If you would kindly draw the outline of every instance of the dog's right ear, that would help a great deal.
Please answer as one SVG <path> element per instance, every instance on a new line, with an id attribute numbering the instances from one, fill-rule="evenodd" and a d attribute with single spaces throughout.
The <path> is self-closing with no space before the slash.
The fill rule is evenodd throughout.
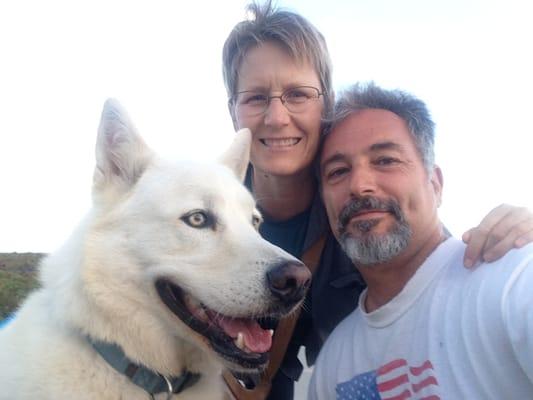
<path id="1" fill-rule="evenodd" d="M 250 152 L 252 140 L 252 136 L 251 132 L 247 127 L 238 131 L 231 145 L 219 159 L 220 162 L 232 170 L 242 183 L 244 180 L 250 157 Z"/>
<path id="2" fill-rule="evenodd" d="M 146 168 L 152 158 L 153 154 L 137 132 L 129 117 L 118 101 L 109 98 L 104 105 L 99 126 L 96 147 L 96 166 L 94 174 L 93 192 L 105 191 L 112 188 L 114 193 L 126 191 L 135 184 Z"/>

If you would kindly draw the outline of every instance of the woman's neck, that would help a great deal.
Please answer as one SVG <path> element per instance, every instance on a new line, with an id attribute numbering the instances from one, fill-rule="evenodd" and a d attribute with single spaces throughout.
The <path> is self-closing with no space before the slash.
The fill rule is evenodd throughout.
<path id="1" fill-rule="evenodd" d="M 260 171 L 253 170 L 252 181 L 252 189 L 258 205 L 266 216 L 275 221 L 283 221 L 288 219 L 303 212 L 309 208 L 314 198 L 316 187 L 316 181 L 311 171 L 304 171 L 298 174 L 289 176 L 278 176 L 270 175 Z"/>

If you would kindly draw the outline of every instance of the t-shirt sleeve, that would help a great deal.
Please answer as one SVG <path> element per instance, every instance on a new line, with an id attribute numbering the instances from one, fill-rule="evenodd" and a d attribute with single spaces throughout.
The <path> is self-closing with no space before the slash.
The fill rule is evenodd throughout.
<path id="1" fill-rule="evenodd" d="M 506 329 L 509 336 L 510 342 L 517 359 L 528 378 L 533 384 L 533 261 L 531 257 L 521 262 L 521 263 L 515 270 L 505 285 L 502 298 L 502 313 Z"/>

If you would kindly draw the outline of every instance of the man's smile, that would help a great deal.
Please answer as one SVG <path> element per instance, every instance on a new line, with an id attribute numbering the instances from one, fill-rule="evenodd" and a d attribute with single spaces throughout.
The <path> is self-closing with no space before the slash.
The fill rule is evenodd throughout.
<path id="1" fill-rule="evenodd" d="M 351 221 L 357 220 L 368 219 L 372 219 L 379 218 L 386 215 L 390 213 L 389 211 L 385 210 L 377 210 L 373 209 L 371 210 L 362 210 L 351 217 Z"/>

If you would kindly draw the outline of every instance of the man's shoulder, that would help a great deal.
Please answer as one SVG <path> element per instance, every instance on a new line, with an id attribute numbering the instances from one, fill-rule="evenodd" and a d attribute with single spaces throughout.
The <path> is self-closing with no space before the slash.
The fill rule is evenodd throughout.
<path id="1" fill-rule="evenodd" d="M 521 265 L 533 263 L 533 243 L 524 246 L 520 248 L 512 249 L 499 259 L 492 262 L 483 262 L 472 268 L 465 268 L 463 261 L 466 245 L 456 238 L 450 238 L 447 242 L 448 247 L 442 250 L 440 256 L 449 258 L 447 261 L 450 265 L 451 269 L 462 278 L 466 275 L 470 275 L 474 277 L 488 275 L 508 275 Z"/>
<path id="2" fill-rule="evenodd" d="M 464 267 L 461 260 L 457 259 L 445 274 L 441 275 L 440 285 L 448 294 L 447 299 L 459 296 L 463 305 L 470 304 L 474 307 L 482 303 L 486 308 L 498 308 L 504 298 L 509 295 L 509 291 L 515 282 L 529 283 L 533 285 L 533 243 L 518 249 L 513 249 L 496 261 L 488 263 L 482 263 L 470 269 Z"/>
<path id="3" fill-rule="evenodd" d="M 533 243 L 530 243 L 520 248 L 515 248 L 511 250 L 500 259 L 495 261 L 494 263 L 500 262 L 505 263 L 511 263 L 515 264 L 516 262 L 527 261 L 533 259 Z"/>
<path id="4" fill-rule="evenodd" d="M 475 267 L 472 271 L 473 275 L 479 274 L 480 275 L 487 275 L 510 276 L 533 264 L 533 243 L 522 247 L 523 248 L 516 248 L 511 250 L 499 259 L 489 263 L 483 263 Z"/>

